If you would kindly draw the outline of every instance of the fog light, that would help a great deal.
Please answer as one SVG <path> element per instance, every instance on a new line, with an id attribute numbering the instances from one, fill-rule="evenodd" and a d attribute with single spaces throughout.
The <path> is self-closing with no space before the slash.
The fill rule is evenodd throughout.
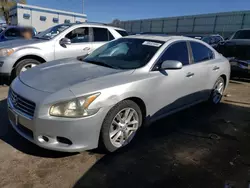
<path id="1" fill-rule="evenodd" d="M 72 145 L 72 142 L 68 139 L 64 137 L 57 137 L 57 141 L 64 144 L 68 145 Z"/>
<path id="2" fill-rule="evenodd" d="M 39 136 L 38 139 L 38 141 L 42 143 L 45 142 L 49 142 L 49 138 L 46 136 Z"/>

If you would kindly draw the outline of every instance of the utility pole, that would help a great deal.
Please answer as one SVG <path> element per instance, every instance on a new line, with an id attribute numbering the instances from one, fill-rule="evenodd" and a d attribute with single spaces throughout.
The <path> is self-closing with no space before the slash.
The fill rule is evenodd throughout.
<path id="1" fill-rule="evenodd" d="M 82 12 L 84 15 L 84 0 L 82 0 Z"/>

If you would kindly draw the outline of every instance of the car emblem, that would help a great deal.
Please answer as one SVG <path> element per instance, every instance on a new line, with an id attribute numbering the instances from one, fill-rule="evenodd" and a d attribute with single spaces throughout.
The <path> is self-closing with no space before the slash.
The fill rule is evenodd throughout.
<path id="1" fill-rule="evenodd" d="M 18 102 L 17 96 L 13 95 L 12 100 L 13 105 L 16 106 Z"/>

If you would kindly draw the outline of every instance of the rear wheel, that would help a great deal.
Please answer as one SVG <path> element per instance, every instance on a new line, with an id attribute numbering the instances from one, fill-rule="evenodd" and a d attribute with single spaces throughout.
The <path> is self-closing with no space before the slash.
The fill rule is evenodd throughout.
<path id="1" fill-rule="evenodd" d="M 103 148 L 109 152 L 112 152 L 130 143 L 134 137 L 141 125 L 142 121 L 142 114 L 140 109 L 138 105 L 134 102 L 130 100 L 125 100 L 115 105 L 108 113 L 103 123 L 100 138 L 100 144 Z"/>
<path id="2" fill-rule="evenodd" d="M 18 76 L 21 72 L 25 72 L 25 71 L 38 65 L 42 62 L 39 61 L 34 59 L 26 59 L 22 60 L 19 62 L 18 63 L 16 66 L 15 70 L 14 71 L 14 75 L 13 75 L 14 77 Z"/>
<path id="3" fill-rule="evenodd" d="M 219 77 L 215 83 L 213 90 L 210 97 L 209 102 L 212 104 L 219 104 L 223 96 L 223 94 L 225 87 L 224 79 L 221 77 Z"/>

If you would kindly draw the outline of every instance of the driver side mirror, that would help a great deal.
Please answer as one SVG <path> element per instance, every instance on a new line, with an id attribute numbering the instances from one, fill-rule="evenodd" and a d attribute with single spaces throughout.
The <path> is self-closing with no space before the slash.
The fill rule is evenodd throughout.
<path id="1" fill-rule="evenodd" d="M 180 61 L 171 60 L 167 60 L 162 63 L 160 68 L 162 69 L 160 70 L 175 69 L 181 69 L 183 65 Z"/>
<path id="2" fill-rule="evenodd" d="M 71 40 L 67 38 L 62 38 L 60 41 L 60 45 L 64 46 L 69 45 L 71 44 Z"/>

